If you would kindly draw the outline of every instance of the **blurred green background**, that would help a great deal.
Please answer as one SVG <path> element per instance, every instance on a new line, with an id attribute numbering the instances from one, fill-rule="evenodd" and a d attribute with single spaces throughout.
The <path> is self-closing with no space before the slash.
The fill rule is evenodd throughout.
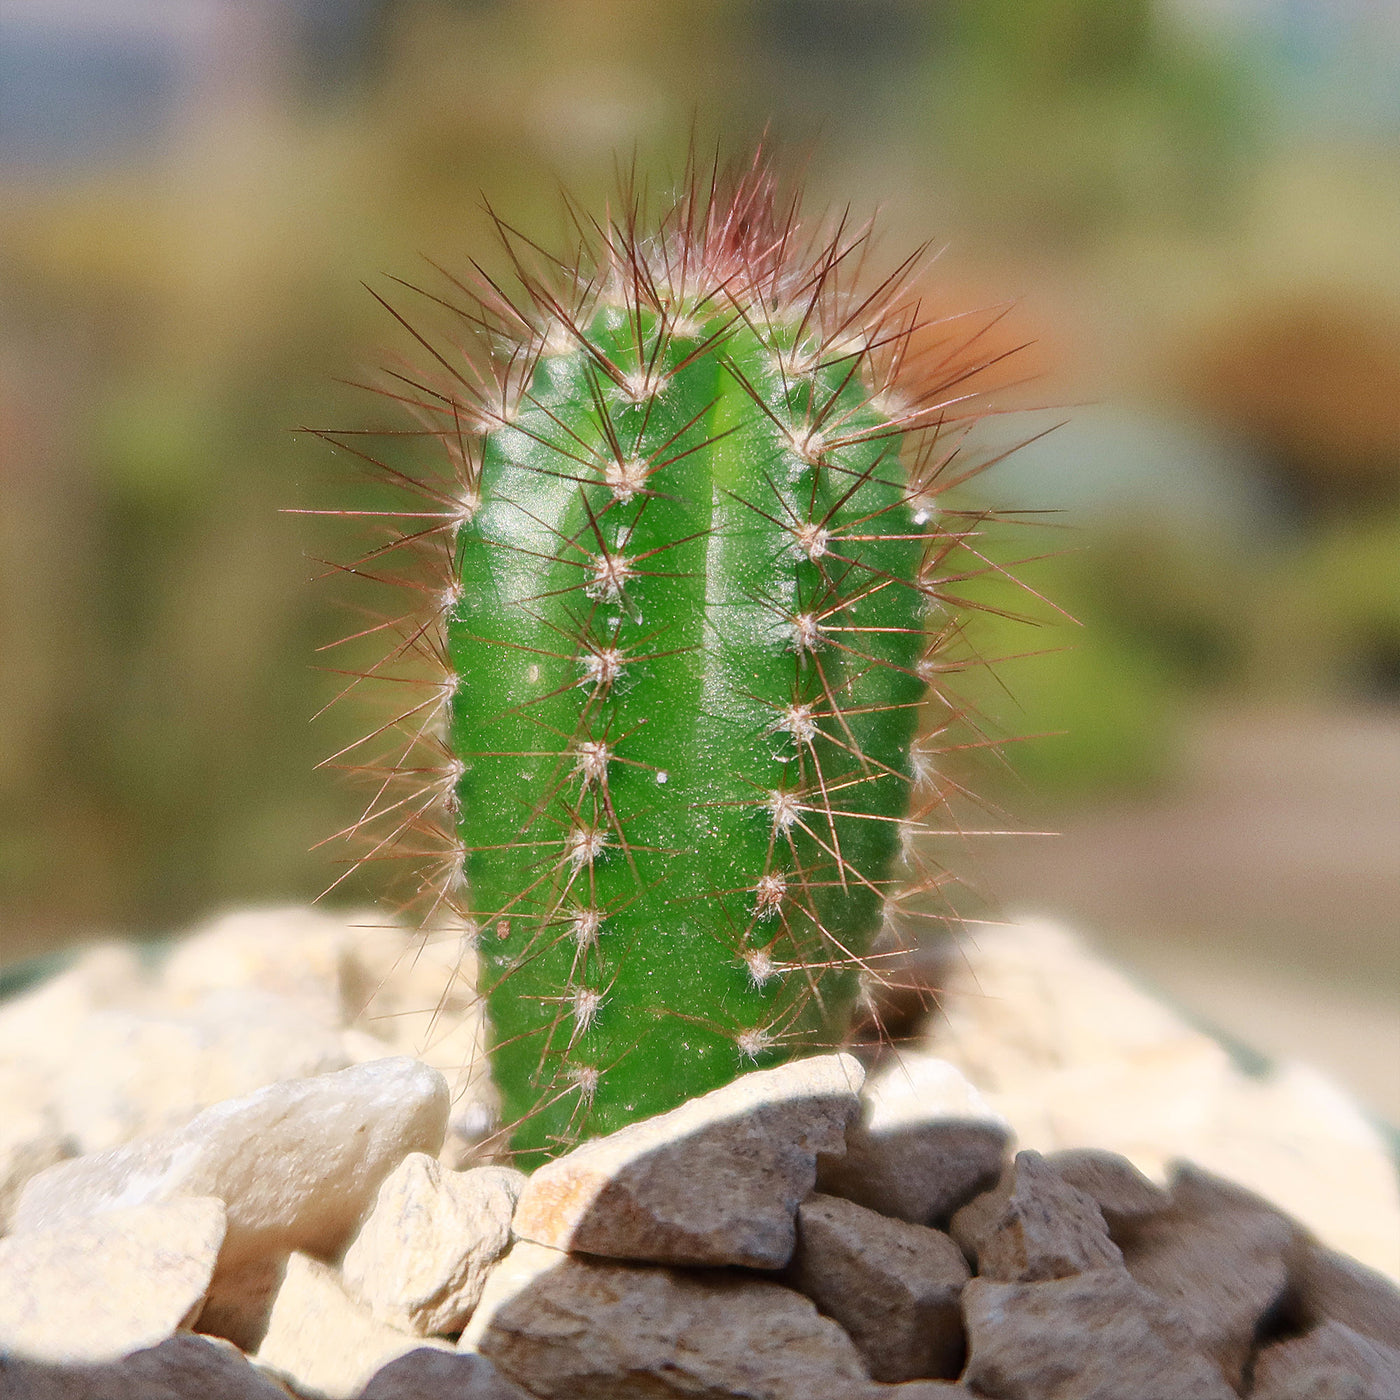
<path id="1" fill-rule="evenodd" d="M 997 548 L 1074 622 L 1025 593 L 983 592 L 1035 625 L 986 617 L 975 636 L 986 654 L 1031 654 L 967 685 L 995 733 L 1034 736 L 974 775 L 1005 827 L 1063 834 L 981 841 L 945 854 L 989 907 L 1066 915 L 1198 1011 L 1261 1045 L 1328 1063 L 1392 1119 L 1400 1113 L 1400 10 L 1361 0 L 701 0 L 671 7 L 631 0 L 6 0 L 0 18 L 0 869 L 0 963 L 102 933 L 160 934 L 229 904 L 311 898 L 335 876 L 334 851 L 312 848 L 355 816 L 356 794 L 314 764 L 361 733 L 373 709 L 346 704 L 311 722 L 342 682 L 314 668 L 316 649 L 354 628 L 344 587 L 309 582 L 356 543 L 344 523 L 280 512 L 364 501 L 342 457 L 292 429 L 381 419 L 368 398 L 342 386 L 402 343 L 361 284 L 462 262 L 489 243 L 480 194 L 543 240 L 560 230 L 559 182 L 597 203 L 635 150 L 648 170 L 676 169 L 692 128 L 740 152 L 767 130 L 806 168 L 811 203 L 878 207 L 890 258 L 932 237 L 931 303 L 953 309 L 1008 305 L 995 335 L 1021 351 L 1000 401 L 1026 410 L 986 424 L 987 450 L 1060 425 L 977 483 L 983 502 L 1047 512 Z M 376 885 L 359 879 L 336 893 L 362 900 Z"/>

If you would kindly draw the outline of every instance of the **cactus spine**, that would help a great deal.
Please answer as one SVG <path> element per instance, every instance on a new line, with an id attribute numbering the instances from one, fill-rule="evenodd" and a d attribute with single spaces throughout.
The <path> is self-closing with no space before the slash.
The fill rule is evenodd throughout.
<path id="1" fill-rule="evenodd" d="M 491 1066 L 515 1149 L 546 1152 L 667 1108 L 752 1066 L 842 1040 L 896 879 L 900 847 L 942 801 L 931 763 L 939 738 L 915 738 L 925 690 L 948 669 L 956 626 L 928 619 L 948 612 L 969 531 L 936 511 L 970 360 L 928 337 L 907 284 L 915 259 L 873 289 L 859 287 L 869 229 L 808 237 L 763 158 L 730 178 L 691 169 L 675 202 L 646 228 L 640 200 L 624 192 L 621 218 L 593 224 L 572 262 L 543 265 L 520 236 L 501 230 L 519 292 L 508 298 L 484 272 L 438 299 L 474 344 L 449 350 L 415 329 L 430 369 L 398 377 L 394 389 L 440 454 L 437 473 L 365 456 L 429 502 L 390 545 L 436 561 L 432 583 L 410 583 L 432 605 L 430 617 L 396 625 L 395 659 L 428 655 L 441 670 L 423 699 L 397 718 L 407 735 L 364 818 L 377 851 L 434 837 L 444 857 L 427 881 L 428 916 L 453 906 L 469 923 L 492 1028 Z"/>

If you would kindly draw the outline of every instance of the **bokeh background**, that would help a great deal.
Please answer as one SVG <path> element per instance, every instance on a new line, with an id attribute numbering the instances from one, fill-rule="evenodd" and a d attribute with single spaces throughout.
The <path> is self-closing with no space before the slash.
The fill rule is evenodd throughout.
<path id="1" fill-rule="evenodd" d="M 1061 612 L 1024 593 L 985 597 L 1032 619 L 981 621 L 980 647 L 1021 658 L 967 687 L 997 733 L 1032 736 L 974 775 L 1007 830 L 1060 832 L 981 840 L 949 853 L 977 909 L 1060 913 L 1206 1020 L 1266 1050 L 1322 1062 L 1391 1122 L 1400 1120 L 1400 8 L 1379 0 L 600 0 L 3 0 L 0 20 L 0 964 L 103 934 L 161 935 L 229 905 L 312 898 L 335 876 L 334 851 L 316 844 L 354 818 L 356 795 L 315 763 L 361 733 L 371 712 L 348 705 L 311 720 L 341 682 L 314 668 L 319 648 L 347 631 L 346 597 L 316 560 L 350 555 L 353 536 L 328 518 L 281 513 L 361 500 L 345 462 L 295 427 L 363 424 L 375 411 L 344 385 L 398 345 L 392 323 L 360 286 L 463 261 L 488 243 L 481 195 L 544 240 L 559 230 L 558 182 L 601 200 L 619 154 L 659 173 L 678 166 L 691 131 L 742 152 L 766 130 L 805 167 L 812 205 L 878 206 L 890 257 L 930 237 L 940 252 L 927 281 L 939 305 L 1007 308 L 994 334 L 1016 347 L 1021 413 L 987 425 L 988 448 L 1055 428 L 976 483 L 986 503 L 1044 511 L 998 546 Z M 375 893 L 372 877 L 339 888 L 347 901 Z"/>

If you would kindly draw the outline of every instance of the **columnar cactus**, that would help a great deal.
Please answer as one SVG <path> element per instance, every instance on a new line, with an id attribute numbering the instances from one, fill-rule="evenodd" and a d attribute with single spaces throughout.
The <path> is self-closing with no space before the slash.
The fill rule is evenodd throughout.
<path id="1" fill-rule="evenodd" d="M 937 509 L 956 449 L 950 424 L 971 418 L 967 343 L 930 332 L 908 287 L 916 258 L 873 287 L 860 286 L 869 229 L 808 234 L 763 157 L 732 177 L 690 170 L 674 203 L 652 221 L 626 190 L 619 215 L 600 223 L 576 214 L 582 250 L 556 263 L 502 225 L 514 293 L 480 270 L 433 300 L 455 320 L 457 344 L 410 327 L 427 367 L 396 376 L 389 392 L 415 415 L 436 467 L 360 454 L 421 496 L 404 532 L 374 554 L 406 549 L 437 564 L 406 577 L 427 612 L 398 624 L 394 659 L 427 655 L 439 669 L 392 727 L 407 734 L 362 821 L 380 855 L 396 844 L 443 855 L 426 880 L 427 917 L 453 907 L 468 922 L 492 1029 L 491 1067 L 515 1149 L 544 1152 L 668 1108 L 753 1066 L 841 1042 L 897 879 L 899 852 L 944 800 L 933 760 L 956 713 L 937 689 L 958 632 L 956 580 L 969 576 L 974 525 Z"/>

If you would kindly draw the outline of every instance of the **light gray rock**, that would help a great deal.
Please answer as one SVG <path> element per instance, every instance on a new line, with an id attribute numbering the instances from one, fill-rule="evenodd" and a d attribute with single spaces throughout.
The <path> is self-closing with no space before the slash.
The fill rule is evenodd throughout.
<path id="1" fill-rule="evenodd" d="M 149 978 L 135 950 L 127 945 L 103 944 L 84 950 L 62 971 L 0 1004 L 0 1229 L 7 1228 L 21 1189 L 30 1177 L 79 1150 L 57 1105 L 58 1087 L 70 1064 L 83 1057 L 88 1021 L 116 1002 L 140 1000 L 148 994 Z"/>
<path id="2" fill-rule="evenodd" d="M 351 911 L 337 915 L 303 907 L 240 910 L 198 930 L 177 945 L 166 961 L 161 989 L 162 1005 L 175 1010 L 192 1008 L 220 989 L 270 997 L 298 1006 L 306 1024 L 338 1031 L 347 1062 L 358 1063 L 403 1054 L 439 1069 L 449 1083 L 452 1106 L 442 1158 L 449 1167 L 463 1166 L 494 1122 L 495 1097 L 489 1082 L 480 1000 L 475 991 L 475 957 L 464 929 L 443 918 L 431 929 L 413 929 L 386 922 L 376 910 Z"/>
<path id="3" fill-rule="evenodd" d="M 464 1165 L 494 1122 L 495 1096 L 489 1082 L 480 998 L 476 995 L 474 954 L 461 926 L 411 930 L 388 922 L 374 909 L 332 914 L 304 907 L 240 910 L 199 929 L 177 945 L 166 960 L 159 992 L 163 1010 L 186 1014 L 220 992 L 266 998 L 297 1007 L 306 1027 L 337 1032 L 345 1063 L 359 1063 L 404 1054 L 438 1069 L 448 1081 L 452 1107 L 441 1159 L 452 1168 Z"/>
<path id="4" fill-rule="evenodd" d="M 1400 1350 L 1358 1333 L 1340 1323 L 1330 1321 L 1301 1336 L 1275 1342 L 1260 1349 L 1254 1363 L 1251 1400 L 1393 1400 L 1400 1395 Z"/>
<path id="5" fill-rule="evenodd" d="M 190 933 L 171 949 L 161 970 L 161 1002 L 173 1012 L 194 1010 L 213 994 L 230 991 L 266 997 L 297 1007 L 306 1023 L 332 1030 L 348 1024 L 341 998 L 354 931 L 348 918 L 301 906 L 235 910 Z"/>
<path id="6" fill-rule="evenodd" d="M 496 1126 L 498 1099 L 489 1077 L 482 1000 L 477 992 L 476 956 L 470 931 L 441 915 L 430 929 L 406 930 L 367 918 L 352 921 L 341 986 L 342 1009 L 349 1026 L 391 1048 L 378 1053 L 408 1054 L 438 1069 L 448 1081 L 452 1103 L 446 1139 L 439 1158 L 453 1170 L 474 1162 L 478 1142 Z"/>
<path id="7" fill-rule="evenodd" d="M 255 1332 L 247 1313 L 247 1276 L 296 1249 L 329 1258 L 342 1250 L 372 1203 L 381 1182 L 409 1151 L 436 1152 L 441 1145 L 448 1108 L 446 1086 L 438 1072 L 408 1059 L 388 1059 L 311 1079 L 285 1082 L 206 1109 L 181 1129 L 53 1166 L 27 1183 L 13 1217 L 16 1232 L 43 1229 L 124 1206 L 194 1196 L 218 1196 L 228 1207 L 228 1230 L 209 1300 L 214 1310 L 231 1308 Z M 236 1341 L 247 1338 L 231 1326 Z"/>
<path id="8" fill-rule="evenodd" d="M 1095 1201 L 1113 1237 L 1129 1231 L 1138 1223 L 1167 1209 L 1170 1204 L 1169 1194 L 1137 1169 L 1127 1158 L 1113 1152 L 1084 1148 L 1063 1150 L 1045 1155 L 1044 1160 L 1063 1180 Z"/>
<path id="9" fill-rule="evenodd" d="M 81 1041 L 84 1022 L 94 1011 L 118 1004 L 136 1004 L 149 993 L 150 979 L 134 947 L 114 943 L 95 946 L 82 951 L 68 967 L 0 1005 L 0 1062 L 37 1068 L 51 1074 L 68 1061 Z"/>
<path id="10" fill-rule="evenodd" d="M 419 1336 L 459 1332 L 477 1303 L 489 1269 L 510 1245 L 512 1215 L 525 1175 L 505 1167 L 484 1167 L 462 1173 L 445 1170 L 434 1157 L 415 1152 L 404 1159 L 381 1186 L 373 1209 L 344 1257 L 341 1278 L 349 1294 L 370 1308 L 377 1320 Z"/>
<path id="11" fill-rule="evenodd" d="M 448 1343 L 418 1339 L 384 1325 L 344 1293 L 332 1268 L 303 1254 L 294 1252 L 287 1262 L 284 1279 L 273 1304 L 266 1332 L 256 1353 L 257 1364 L 284 1380 L 296 1394 L 330 1400 L 350 1400 L 383 1368 L 401 1356 L 421 1348 L 452 1350 Z"/>
<path id="12" fill-rule="evenodd" d="M 506 1374 L 545 1400 L 653 1400 L 672 1395 L 698 1400 L 863 1400 L 872 1387 L 854 1345 L 838 1325 L 820 1316 L 808 1298 L 781 1286 L 726 1273 L 692 1272 L 587 1259 L 522 1242 L 496 1267 L 462 1340 L 462 1347 L 482 1351 Z"/>
<path id="13" fill-rule="evenodd" d="M 516 1236 L 532 1243 L 609 1257 L 677 1264 L 777 1268 L 787 1263 L 795 1243 L 795 1210 L 814 1185 L 817 1154 L 842 1151 L 847 1123 L 855 1112 L 864 1070 L 852 1056 L 842 1054 L 817 1057 L 750 1074 L 675 1109 L 586 1144 L 536 1170 L 522 1192 L 513 1223 Z"/>
<path id="14" fill-rule="evenodd" d="M 818 1187 L 825 1193 L 840 1196 L 889 1216 L 924 1226 L 942 1222 L 971 1197 L 997 1181 L 1011 1136 L 1005 1121 L 995 1114 L 958 1069 L 942 1059 L 908 1050 L 892 1060 L 865 1086 L 859 1119 L 848 1130 L 845 1154 L 819 1160 Z"/>
<path id="15" fill-rule="evenodd" d="M 1298 1227 L 1250 1192 L 1183 1164 L 1178 1168 L 1171 1188 L 1172 1208 L 1142 1223 L 1125 1243 L 1124 1258 L 1132 1277 L 1172 1305 L 1191 1329 L 1200 1348 L 1214 1358 L 1231 1384 L 1240 1388 L 1259 1322 L 1282 1300 L 1288 1280 L 1287 1261 Z"/>
<path id="16" fill-rule="evenodd" d="M 191 1196 L 216 1196 L 228 1205 L 228 1231 L 223 1262 L 299 1249 L 327 1256 L 341 1250 L 390 1170 L 410 1151 L 437 1151 L 447 1114 L 446 1088 L 440 1074 L 400 1057 L 313 1078 L 271 1085 L 250 1095 L 209 1107 L 180 1129 L 53 1166 L 28 1182 L 15 1211 L 14 1230 L 29 1232 L 124 1206 Z"/>
<path id="17" fill-rule="evenodd" d="M 1107 1269 L 1046 1282 L 1005 1284 L 974 1278 L 962 1292 L 970 1355 L 961 1381 L 976 1394 L 1003 1400 L 1236 1400 L 1237 1391 L 1227 1383 L 1217 1364 L 1201 1352 L 1193 1332 L 1174 1310 L 1120 1269 Z"/>
<path id="18" fill-rule="evenodd" d="M 393 1361 L 375 1374 L 362 1391 L 359 1400 L 531 1400 L 529 1394 L 504 1377 L 489 1359 L 478 1353 L 464 1352 L 448 1353 L 421 1347 Z"/>
<path id="19" fill-rule="evenodd" d="M 228 1341 L 249 1354 L 255 1352 L 265 1333 L 271 1308 L 282 1283 L 288 1257 L 285 1252 L 262 1256 L 255 1256 L 220 1266 L 211 1285 L 211 1292 L 195 1325 L 200 1333 Z"/>
<path id="20" fill-rule="evenodd" d="M 193 1320 L 202 1307 L 224 1236 L 225 1214 L 222 1202 L 205 1197 L 128 1208 L 0 1240 L 0 1349 L 37 1362 L 64 1363 L 104 1362 L 159 1343 Z"/>
<path id="21" fill-rule="evenodd" d="M 1101 1212 L 1092 1198 L 1068 1184 L 1037 1152 L 1019 1152 L 997 1187 L 967 1205 L 955 1215 L 950 1229 L 958 1243 L 975 1255 L 979 1276 L 1003 1282 L 1030 1282 L 1065 1277 L 1097 1268 L 1122 1266 L 1122 1253 L 1111 1240 Z"/>
<path id="22" fill-rule="evenodd" d="M 0 1234 L 6 1230 L 12 1210 L 25 1183 L 40 1171 L 72 1155 L 72 1148 L 50 1103 L 51 1078 L 37 1068 L 0 1062 Z"/>
<path id="23" fill-rule="evenodd" d="M 955 1378 L 961 1369 L 965 1344 L 958 1298 L 970 1272 L 958 1246 L 944 1233 L 888 1218 L 841 1198 L 813 1194 L 798 1209 L 798 1246 L 784 1279 L 814 1301 L 821 1312 L 841 1324 L 859 1350 L 873 1379 L 890 1382 L 924 1378 Z"/>
<path id="24" fill-rule="evenodd" d="M 288 1400 L 289 1391 L 262 1374 L 231 1344 L 183 1332 L 153 1347 L 105 1364 L 54 1366 L 0 1356 L 0 1395 L 6 1400 Z"/>
<path id="25" fill-rule="evenodd" d="M 83 1023 L 81 1041 L 56 1078 L 54 1103 L 78 1153 L 92 1153 L 120 1146 L 140 1136 L 181 1126 L 202 1109 L 223 1100 L 243 1096 L 280 1080 L 313 1076 L 341 1069 L 350 1063 L 337 1031 L 312 1023 L 294 1002 L 266 993 L 234 987 L 208 993 L 184 1015 L 110 1008 L 94 1011 Z"/>

